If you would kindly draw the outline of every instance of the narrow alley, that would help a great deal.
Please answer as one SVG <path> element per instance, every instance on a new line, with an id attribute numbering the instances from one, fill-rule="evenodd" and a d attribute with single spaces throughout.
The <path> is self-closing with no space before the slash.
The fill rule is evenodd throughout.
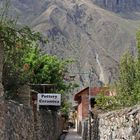
<path id="1" fill-rule="evenodd" d="M 75 129 L 70 129 L 68 133 L 65 137 L 65 139 L 63 135 L 60 140 L 82 140 L 82 137 L 78 135 Z"/>

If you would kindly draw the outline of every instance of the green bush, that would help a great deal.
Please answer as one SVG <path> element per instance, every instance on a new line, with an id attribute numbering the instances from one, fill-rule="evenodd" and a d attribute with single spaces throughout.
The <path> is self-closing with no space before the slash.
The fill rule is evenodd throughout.
<path id="1" fill-rule="evenodd" d="M 109 109 L 116 109 L 124 107 L 132 106 L 140 103 L 140 32 L 138 32 L 137 37 L 137 53 L 138 51 L 137 57 L 133 56 L 132 53 L 128 52 L 123 56 L 120 62 L 119 71 L 119 76 L 117 82 L 116 80 L 116 85 L 115 89 L 117 94 L 115 97 L 110 97 L 103 95 L 105 94 L 100 94 L 96 100 L 97 104 L 97 106 L 104 110 Z"/>

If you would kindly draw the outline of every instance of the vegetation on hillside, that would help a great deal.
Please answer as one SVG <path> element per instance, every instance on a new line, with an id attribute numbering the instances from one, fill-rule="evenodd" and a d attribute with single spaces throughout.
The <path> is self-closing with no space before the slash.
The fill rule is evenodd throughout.
<path id="1" fill-rule="evenodd" d="M 117 95 L 113 97 L 108 97 L 106 96 L 102 93 L 99 95 L 96 101 L 97 102 L 97 106 L 104 110 L 109 109 L 115 109 L 123 107 L 126 107 L 138 104 L 140 103 L 140 30 L 137 35 L 137 55 L 136 57 L 134 56 L 129 52 L 125 53 L 120 62 L 119 73 L 118 82 L 117 80 L 115 88 Z"/>

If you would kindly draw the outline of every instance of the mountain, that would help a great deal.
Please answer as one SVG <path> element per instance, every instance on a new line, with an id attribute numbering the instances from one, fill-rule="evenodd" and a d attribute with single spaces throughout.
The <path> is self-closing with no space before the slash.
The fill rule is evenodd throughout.
<path id="1" fill-rule="evenodd" d="M 130 11 L 128 12 L 136 11 L 140 11 L 140 1 L 138 0 L 93 0 L 94 3 L 104 8 L 118 13 L 119 12 L 125 12 L 123 13 Z"/>
<path id="2" fill-rule="evenodd" d="M 140 9 L 140 1 L 138 0 L 93 0 L 93 2 L 103 8 L 114 12 L 121 15 L 123 17 L 133 19 L 140 19 L 140 13 L 139 15 Z"/>
<path id="3" fill-rule="evenodd" d="M 69 69 L 71 74 L 76 75 L 76 80 L 80 82 L 81 85 L 86 85 L 91 81 L 93 85 L 96 85 L 112 83 L 116 79 L 118 71 L 118 66 L 120 58 L 125 51 L 129 50 L 133 53 L 137 52 L 135 46 L 135 35 L 138 28 L 140 24 L 140 0 L 11 0 L 10 14 L 14 16 L 16 12 L 19 17 L 19 22 L 22 24 L 27 24 L 31 26 L 34 30 L 39 31 L 45 36 L 49 38 L 49 42 L 46 46 L 42 46 L 44 51 L 49 54 L 56 55 L 62 59 L 67 58 L 73 58 L 75 61 L 75 63 L 71 65 Z M 88 73 L 91 72 L 89 81 L 89 75 L 83 73 Z"/>

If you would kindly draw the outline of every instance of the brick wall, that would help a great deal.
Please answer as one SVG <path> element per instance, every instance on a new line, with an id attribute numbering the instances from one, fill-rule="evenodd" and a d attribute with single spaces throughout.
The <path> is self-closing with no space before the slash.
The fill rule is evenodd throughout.
<path id="1" fill-rule="evenodd" d="M 82 123 L 81 125 L 82 119 L 82 104 L 81 102 L 78 106 L 78 110 L 77 115 L 78 119 L 77 117 L 77 130 L 80 135 L 82 131 L 81 127 Z"/>
<path id="2" fill-rule="evenodd" d="M 83 94 L 82 97 L 82 118 L 83 120 L 87 118 L 88 116 L 89 103 L 89 99 L 87 94 Z"/>
<path id="3" fill-rule="evenodd" d="M 78 106 L 78 120 L 81 121 L 82 121 L 82 104 L 81 102 Z"/>
<path id="4" fill-rule="evenodd" d="M 84 128 L 82 127 L 85 127 L 84 123 L 84 119 L 85 121 L 88 117 L 88 114 L 89 100 L 88 96 L 87 91 L 83 91 L 81 95 L 81 101 L 79 105 L 78 106 L 78 126 L 77 127 L 78 133 L 83 135 L 84 131 L 83 133 Z"/>
<path id="5" fill-rule="evenodd" d="M 88 116 L 89 100 L 89 99 L 87 91 L 83 91 L 80 96 L 81 96 L 81 100 L 79 104 L 78 105 L 78 119 L 81 121 L 87 118 Z"/>

